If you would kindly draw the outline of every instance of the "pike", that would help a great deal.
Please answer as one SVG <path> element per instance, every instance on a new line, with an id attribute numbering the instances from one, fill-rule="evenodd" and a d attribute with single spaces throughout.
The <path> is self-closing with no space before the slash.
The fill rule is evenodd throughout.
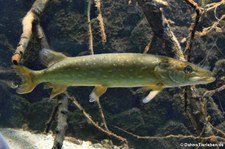
<path id="1" fill-rule="evenodd" d="M 24 83 L 17 88 L 17 93 L 24 94 L 31 92 L 39 83 L 48 82 L 45 88 L 52 88 L 50 99 L 62 93 L 70 86 L 95 86 L 89 97 L 91 102 L 98 100 L 100 96 L 104 94 L 108 88 L 118 88 L 141 87 L 145 90 L 151 90 L 149 94 L 143 100 L 144 104 L 148 102 L 156 96 L 161 91 L 165 88 L 212 83 L 210 82 L 216 81 L 211 72 L 195 65 L 184 61 L 180 61 L 172 58 L 147 54 L 127 53 L 121 53 L 101 54 L 73 57 L 68 57 L 58 52 L 47 49 L 43 49 L 40 53 L 40 61 L 48 68 L 41 70 L 31 70 L 23 66 L 13 66 L 22 79 Z"/>

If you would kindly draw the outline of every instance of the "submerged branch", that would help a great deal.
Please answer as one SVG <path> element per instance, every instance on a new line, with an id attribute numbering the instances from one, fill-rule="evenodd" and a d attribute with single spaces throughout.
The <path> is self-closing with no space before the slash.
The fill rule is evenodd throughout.
<path id="1" fill-rule="evenodd" d="M 32 6 L 32 8 L 28 11 L 26 15 L 23 19 L 22 23 L 23 27 L 23 32 L 21 36 L 21 38 L 17 46 L 17 48 L 13 56 L 12 55 L 12 60 L 13 64 L 17 65 L 21 60 L 28 45 L 33 33 L 32 32 L 33 24 L 40 19 L 39 18 L 39 17 L 44 10 L 47 5 L 49 1 L 50 0 L 36 0 Z"/>
<path id="2" fill-rule="evenodd" d="M 199 5 L 195 2 L 193 1 L 195 0 L 185 0 L 187 4 L 188 4 L 193 8 L 195 9 L 196 15 L 195 15 L 193 23 L 191 25 L 189 30 L 190 30 L 188 41 L 185 48 L 185 52 L 188 52 L 187 56 L 187 60 L 189 61 L 192 47 L 193 41 L 195 34 L 197 26 L 199 22 L 200 18 L 202 14 L 201 6 L 200 8 Z"/>
<path id="3" fill-rule="evenodd" d="M 46 133 L 48 133 L 50 131 L 53 121 L 54 121 L 58 110 L 59 104 L 57 104 L 53 109 L 53 110 L 49 119 L 46 123 L 46 125 L 45 123 L 46 127 L 44 131 Z"/>
<path id="4" fill-rule="evenodd" d="M 210 97 L 214 95 L 215 93 L 220 92 L 224 90 L 225 90 L 225 85 L 222 86 L 213 90 L 206 91 L 203 96 L 204 97 Z"/>
<path id="5" fill-rule="evenodd" d="M 58 102 L 58 109 L 57 126 L 55 132 L 56 134 L 55 135 L 54 144 L 52 149 L 60 149 L 62 148 L 65 134 L 68 124 L 67 125 L 68 109 L 68 100 L 67 96 L 64 95 L 63 97 L 59 97 Z"/>
<path id="6" fill-rule="evenodd" d="M 225 19 L 225 15 L 222 15 L 221 17 L 217 22 L 213 23 L 213 25 L 209 27 L 203 29 L 203 31 L 195 33 L 198 35 L 202 37 L 207 35 L 209 33 L 214 29 L 218 32 L 222 32 L 222 29 L 218 27 L 219 23 L 223 20 Z M 225 29 L 225 26 L 224 27 Z"/>
<path id="7" fill-rule="evenodd" d="M 220 2 L 214 2 L 206 5 L 205 8 L 206 12 L 211 10 L 215 9 L 221 5 L 225 5 L 225 0 L 221 0 Z"/>
<path id="8" fill-rule="evenodd" d="M 164 43 L 165 47 L 165 52 L 169 53 L 168 55 L 172 53 L 170 53 L 172 49 L 172 51 L 176 58 L 184 61 L 185 60 L 184 57 L 180 44 L 177 39 L 176 37 L 170 28 L 169 24 L 163 13 L 162 8 L 158 7 L 156 3 L 152 2 L 146 2 L 143 0 L 137 0 L 139 5 L 140 5 L 147 20 L 153 32 L 153 37 L 155 37 L 151 40 L 153 41 L 157 40 L 159 42 Z M 151 47 L 153 46 L 152 44 Z"/>
<path id="9" fill-rule="evenodd" d="M 175 139 L 173 138 L 180 139 L 187 139 L 202 140 L 215 141 L 215 139 L 225 141 L 225 138 L 218 136 L 213 135 L 206 137 L 198 136 L 190 135 L 186 135 L 180 134 L 174 135 L 170 134 L 172 135 L 160 136 L 140 136 L 130 132 L 121 128 L 117 126 L 113 126 L 123 132 L 132 136 L 138 139 Z"/>
<path id="10" fill-rule="evenodd" d="M 185 107 L 185 111 L 197 133 L 201 137 L 206 135 L 209 136 L 214 135 L 213 131 L 211 130 L 211 126 L 209 125 L 209 121 L 208 117 L 206 101 L 205 99 L 201 98 L 201 96 L 196 90 L 195 86 L 188 86 L 184 88 L 184 95 Z M 191 56 L 193 40 L 194 40 L 196 30 L 202 14 L 202 8 L 193 0 L 186 0 L 184 1 L 194 9 L 196 13 L 192 23 L 189 30 L 190 30 L 187 43 L 185 48 L 186 56 L 187 61 L 189 61 Z M 195 112 L 198 111 L 198 113 Z M 194 103 L 193 101 L 194 99 Z"/>
<path id="11" fill-rule="evenodd" d="M 151 49 L 153 44 L 155 43 L 157 39 L 156 36 L 153 35 L 152 39 L 151 40 L 147 45 L 145 48 L 143 53 L 147 53 L 150 52 Z"/>
<path id="12" fill-rule="evenodd" d="M 107 42 L 107 39 L 105 29 L 104 23 L 102 15 L 101 6 L 101 0 L 94 0 L 95 4 L 96 8 L 97 7 L 99 15 L 98 15 L 97 19 L 99 20 L 99 24 L 101 33 L 102 41 L 103 43 Z"/>
<path id="13" fill-rule="evenodd" d="M 109 131 L 106 121 L 103 110 L 101 105 L 100 100 L 95 101 L 97 102 L 98 107 L 102 120 L 103 125 L 105 130 Z M 113 146 L 113 143 L 110 138 L 110 135 L 109 137 L 111 146 L 112 144 Z"/>
<path id="14" fill-rule="evenodd" d="M 87 120 L 99 130 L 104 133 L 115 138 L 124 143 L 125 143 L 125 148 L 129 149 L 128 148 L 130 147 L 128 147 L 128 143 L 127 139 L 122 137 L 115 134 L 109 130 L 107 130 L 101 127 L 95 122 L 94 121 L 91 117 L 79 103 L 74 97 L 70 96 L 66 93 L 67 96 L 78 109 L 83 113 Z"/>
<path id="15" fill-rule="evenodd" d="M 87 15 L 88 26 L 89 34 L 89 51 L 91 55 L 94 54 L 93 45 L 93 37 L 92 30 L 91 21 L 90 14 L 91 8 L 92 0 L 88 0 L 88 4 Z"/>
<path id="16" fill-rule="evenodd" d="M 45 48 L 49 49 L 51 47 L 49 45 L 46 37 L 43 29 L 39 22 L 37 24 L 36 22 L 36 27 L 37 37 L 41 45 L 41 48 Z"/>

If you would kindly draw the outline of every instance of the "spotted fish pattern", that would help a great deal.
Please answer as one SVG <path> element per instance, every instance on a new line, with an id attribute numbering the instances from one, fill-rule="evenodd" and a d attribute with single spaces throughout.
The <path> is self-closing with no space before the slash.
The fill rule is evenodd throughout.
<path id="1" fill-rule="evenodd" d="M 24 83 L 19 87 L 17 91 L 20 94 L 30 93 L 38 83 L 48 82 L 45 88 L 53 88 L 50 98 L 52 98 L 66 90 L 70 86 L 96 86 L 90 95 L 90 101 L 94 101 L 99 100 L 99 97 L 106 92 L 107 88 L 113 88 L 142 87 L 146 90 L 154 90 L 142 101 L 148 102 L 158 94 L 163 88 L 196 84 L 205 84 L 214 81 L 211 72 L 210 72 L 192 64 L 166 57 L 147 54 L 129 53 L 120 53 L 100 54 L 75 57 L 67 57 L 61 53 L 46 49 L 43 49 L 40 53 L 40 59 L 43 64 L 47 66 L 47 68 L 43 70 L 34 71 L 22 66 L 15 66 L 16 71 L 22 76 Z M 192 74 L 188 74 L 184 71 L 187 66 L 193 71 Z M 198 77 L 202 79 L 201 81 L 196 80 L 191 82 L 189 78 Z M 177 75 L 178 81 L 174 79 L 173 75 Z"/>

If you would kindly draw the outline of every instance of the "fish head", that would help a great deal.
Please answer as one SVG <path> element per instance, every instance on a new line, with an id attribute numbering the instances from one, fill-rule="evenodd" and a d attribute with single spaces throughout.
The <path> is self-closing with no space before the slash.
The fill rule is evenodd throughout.
<path id="1" fill-rule="evenodd" d="M 161 61 L 155 68 L 155 73 L 158 78 L 165 86 L 170 87 L 184 86 L 202 84 L 207 84 L 212 82 L 216 80 L 215 79 L 213 76 L 212 72 L 209 71 L 209 70 L 198 67 L 198 66 L 188 62 L 176 60 L 177 59 L 172 59 L 168 58 L 168 59 Z"/>

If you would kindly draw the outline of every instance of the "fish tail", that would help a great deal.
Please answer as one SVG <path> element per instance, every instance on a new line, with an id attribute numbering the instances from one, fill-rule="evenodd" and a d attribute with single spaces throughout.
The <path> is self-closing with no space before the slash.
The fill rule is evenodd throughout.
<path id="1" fill-rule="evenodd" d="M 14 68 L 15 69 L 17 74 L 21 77 L 22 81 L 22 86 L 21 84 L 17 90 L 18 95 L 19 94 L 23 94 L 30 93 L 37 85 L 33 79 L 34 73 L 35 72 L 23 66 L 19 66 L 15 65 Z"/>

